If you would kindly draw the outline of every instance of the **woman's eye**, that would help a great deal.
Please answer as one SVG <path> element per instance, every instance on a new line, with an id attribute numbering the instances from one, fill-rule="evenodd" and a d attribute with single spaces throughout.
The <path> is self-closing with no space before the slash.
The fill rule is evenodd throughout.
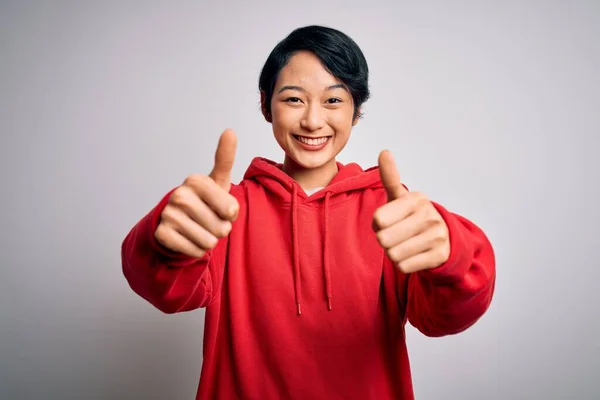
<path id="1" fill-rule="evenodd" d="M 287 102 L 297 103 L 302 101 L 299 98 L 295 97 L 290 97 L 285 100 Z"/>
<path id="2" fill-rule="evenodd" d="M 340 103 L 341 101 L 340 99 L 336 98 L 331 98 L 327 100 L 327 103 L 331 104 Z"/>

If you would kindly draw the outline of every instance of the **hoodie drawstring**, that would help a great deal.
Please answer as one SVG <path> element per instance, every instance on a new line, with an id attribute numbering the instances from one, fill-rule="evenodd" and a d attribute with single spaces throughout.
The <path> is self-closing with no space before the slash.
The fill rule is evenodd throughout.
<path id="1" fill-rule="evenodd" d="M 297 209 L 298 205 L 297 194 L 298 189 L 296 185 L 292 184 L 292 244 L 294 276 L 294 292 L 298 315 L 302 315 L 301 304 L 301 276 L 299 250 L 298 237 L 298 222 Z M 327 192 L 325 196 L 325 201 L 323 218 L 324 228 L 323 263 L 323 271 L 328 309 L 332 311 L 332 289 L 329 260 L 329 203 L 332 192 Z"/>
<path id="2" fill-rule="evenodd" d="M 292 200 L 292 241 L 293 251 L 294 273 L 294 282 L 295 300 L 297 305 L 297 309 L 298 315 L 301 315 L 301 285 L 300 264 L 299 253 L 298 236 L 297 229 L 298 231 L 297 212 L 297 185 L 292 184 L 293 189 Z"/>
<path id="3" fill-rule="evenodd" d="M 330 192 L 327 192 L 325 196 L 324 215 L 324 235 L 323 258 L 323 268 L 327 301 L 329 310 L 332 310 L 332 289 L 330 271 L 329 260 L 328 256 L 329 252 L 329 245 L 328 241 L 329 235 L 329 220 L 328 216 L 329 212 L 329 201 L 331 194 Z"/>

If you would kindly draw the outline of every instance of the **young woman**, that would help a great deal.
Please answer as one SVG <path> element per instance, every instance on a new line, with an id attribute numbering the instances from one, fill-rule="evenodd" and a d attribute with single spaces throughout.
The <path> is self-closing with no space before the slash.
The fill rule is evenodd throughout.
<path id="1" fill-rule="evenodd" d="M 273 49 L 263 68 L 259 83 L 263 114 L 285 154 L 283 164 L 255 157 L 239 185 L 230 184 L 230 173 L 235 157 L 236 137 L 230 129 L 222 134 L 215 157 L 215 166 L 209 175 L 192 175 L 162 199 L 128 234 L 122 245 L 123 272 L 133 290 L 164 313 L 175 313 L 205 307 L 204 357 L 197 399 L 413 399 L 413 393 L 404 330 L 407 321 L 427 336 L 442 336 L 464 331 L 481 317 L 491 303 L 495 280 L 494 252 L 484 233 L 475 224 L 402 185 L 390 152 L 382 151 L 378 166 L 365 170 L 353 163 L 344 165 L 336 161 L 360 115 L 361 106 L 369 96 L 367 63 L 358 45 L 342 32 L 326 27 L 310 26 L 296 29 Z"/>

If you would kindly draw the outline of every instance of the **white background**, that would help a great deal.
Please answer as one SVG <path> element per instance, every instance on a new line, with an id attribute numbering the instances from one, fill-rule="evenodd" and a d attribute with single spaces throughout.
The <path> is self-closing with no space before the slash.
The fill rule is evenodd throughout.
<path id="1" fill-rule="evenodd" d="M 417 399 L 591 399 L 600 397 L 600 314 L 598 304 L 599 195 L 600 101 L 600 3 L 596 1 L 440 1 L 338 2 L 94 1 L 4 1 L 0 3 L 0 161 L 2 180 L 0 223 L 0 399 L 193 399 L 202 361 L 203 310 L 168 317 L 134 294 L 121 273 L 120 245 L 127 232 L 170 189 L 192 173 L 209 173 L 218 136 L 224 128 L 233 127 L 240 137 L 233 179 L 238 182 L 254 155 L 282 161 L 282 155 L 259 111 L 258 74 L 270 50 L 294 28 L 308 24 L 324 24 L 344 31 L 360 44 L 370 65 L 372 97 L 340 161 L 373 166 L 381 148 L 392 149 L 405 184 L 476 222 L 489 236 L 496 250 L 498 275 L 496 294 L 489 312 L 465 334 L 432 340 L 409 328 L 408 342 Z"/>

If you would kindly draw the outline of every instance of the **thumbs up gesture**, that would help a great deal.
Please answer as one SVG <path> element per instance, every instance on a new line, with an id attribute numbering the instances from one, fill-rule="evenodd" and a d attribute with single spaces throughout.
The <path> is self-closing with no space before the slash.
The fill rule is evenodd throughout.
<path id="1" fill-rule="evenodd" d="M 155 232 L 156 239 L 164 246 L 174 251 L 193 257 L 201 258 L 210 249 L 215 247 L 219 239 L 228 236 L 232 228 L 232 223 L 238 217 L 239 205 L 237 201 L 229 192 L 231 185 L 230 176 L 235 157 L 237 139 L 233 131 L 227 130 L 221 135 L 215 155 L 214 167 L 209 175 L 192 175 L 186 178 L 183 184 L 173 191 L 166 206 L 161 214 L 161 220 Z"/>
<path id="2" fill-rule="evenodd" d="M 410 273 L 433 268 L 441 265 L 448 260 L 450 253 L 450 247 L 448 227 L 440 214 L 426 196 L 421 193 L 408 191 L 402 184 L 392 154 L 388 151 L 382 151 L 378 161 L 381 179 L 387 193 L 388 202 L 375 211 L 373 219 L 373 226 L 379 243 L 385 250 L 387 255 L 403 273 Z"/>

